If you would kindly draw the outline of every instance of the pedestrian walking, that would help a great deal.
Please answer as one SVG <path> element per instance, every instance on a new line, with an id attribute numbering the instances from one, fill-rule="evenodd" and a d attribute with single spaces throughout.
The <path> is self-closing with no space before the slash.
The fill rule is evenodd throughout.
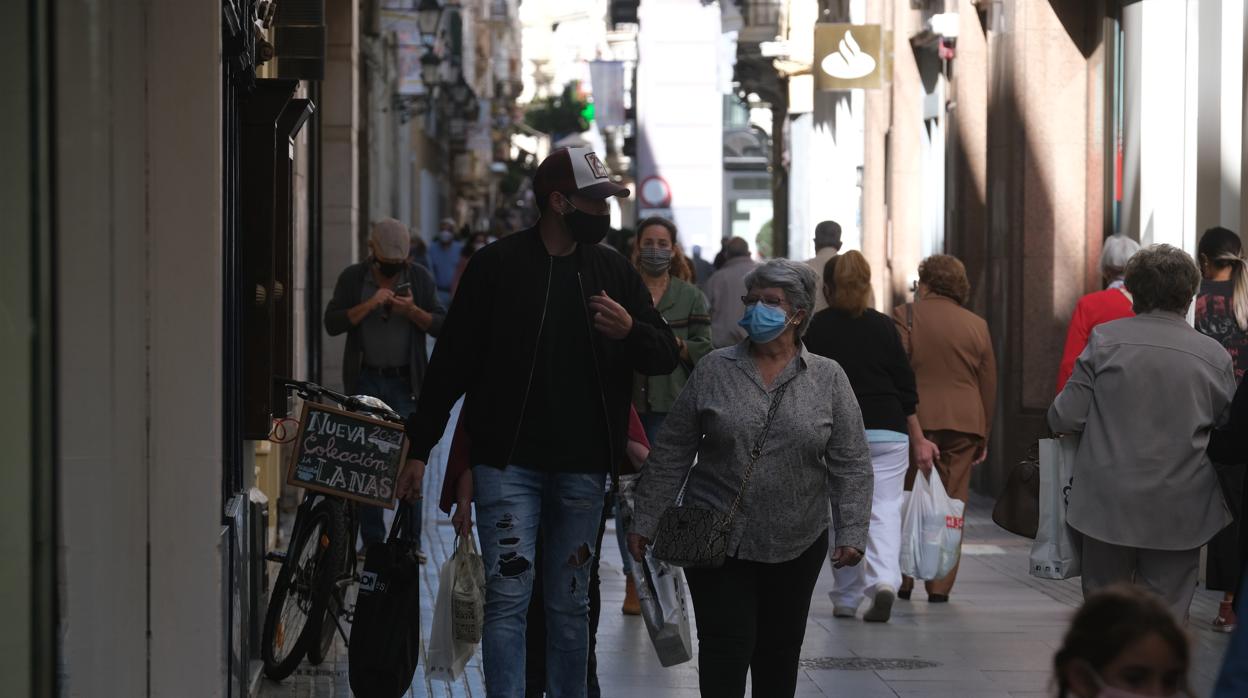
<path id="1" fill-rule="evenodd" d="M 829 546 L 829 508 L 834 526 L 834 566 L 856 566 L 866 548 L 872 491 L 871 462 L 858 405 L 844 371 L 833 361 L 810 353 L 801 341 L 812 315 L 817 274 L 804 264 L 778 258 L 760 266 L 745 277 L 747 310 L 742 321 L 750 336 L 739 344 L 712 352 L 698 364 L 667 417 L 636 487 L 635 519 L 628 546 L 636 561 L 655 536 L 661 515 L 674 501 L 684 482 L 683 505 L 716 511 L 725 516 L 735 510 L 727 542 L 727 558 L 719 568 L 686 568 L 699 638 L 699 682 L 702 696 L 720 698 L 743 697 L 749 671 L 755 696 L 793 696 L 812 593 Z"/>
<path id="2" fill-rule="evenodd" d="M 463 273 L 466 268 L 469 261 L 475 253 L 486 246 L 490 242 L 488 234 L 483 231 L 473 234 L 465 243 L 461 249 L 460 257 L 454 275 L 451 287 L 452 297 L 457 289 L 457 288 Z"/>
<path id="3" fill-rule="evenodd" d="M 694 272 L 694 282 L 699 288 L 705 292 L 706 283 L 716 270 L 712 263 L 704 259 L 701 245 L 694 245 L 692 248 L 692 254 L 691 261 Z"/>
<path id="4" fill-rule="evenodd" d="M 1085 595 L 1117 582 L 1134 582 L 1160 595 L 1179 619 L 1186 619 L 1196 585 L 1200 548 L 1232 521 L 1214 469 L 1205 451 L 1213 429 L 1226 421 L 1236 385 L 1230 356 L 1216 341 L 1200 334 L 1184 321 L 1201 279 L 1195 264 L 1185 252 L 1167 245 L 1158 245 L 1137 253 L 1127 265 L 1125 281 L 1137 315 L 1095 327 L 1069 381 L 1048 411 L 1048 424 L 1057 433 L 1082 433 L 1075 461 L 1067 514 L 1068 525 L 1083 535 L 1081 555 L 1082 582 Z"/>
<path id="5" fill-rule="evenodd" d="M 596 532 L 600 525 L 607 474 L 624 457 L 626 428 L 634 370 L 649 374 L 671 373 L 678 361 L 675 338 L 651 302 L 638 274 L 623 256 L 599 244 L 610 226 L 608 197 L 627 195 L 589 148 L 560 148 L 539 164 L 533 183 L 542 214 L 537 226 L 508 236 L 476 253 L 466 268 L 433 357 L 417 413 L 408 423 L 411 456 L 397 486 L 400 497 L 418 498 L 427 455 L 441 437 L 455 401 L 467 394 L 462 413 L 470 438 L 477 525 L 487 577 L 483 654 L 486 689 L 490 697 L 522 697 L 525 684 L 525 619 L 534 577 L 533 561 L 539 524 L 543 536 L 548 691 L 559 696 L 585 696 L 588 641 L 588 585 Z"/>
<path id="6" fill-rule="evenodd" d="M 908 466 L 912 459 L 922 472 L 929 472 L 938 453 L 936 445 L 924 437 L 916 412 L 918 399 L 914 375 L 892 319 L 869 307 L 872 300 L 871 267 L 861 252 L 851 251 L 828 259 L 822 274 L 826 309 L 815 314 L 804 340 L 810 352 L 836 361 L 845 372 L 861 412 L 871 456 L 874 479 L 868 542 L 863 566 L 833 568 L 835 587 L 831 594 L 835 617 L 854 618 L 864 598 L 872 602 L 863 619 L 870 622 L 888 622 L 895 597 L 901 583 L 900 556 L 903 486 Z"/>
<path id="7" fill-rule="evenodd" d="M 1230 354 L 1237 381 L 1243 378 L 1248 367 L 1248 262 L 1243 258 L 1240 237 L 1226 228 L 1214 227 L 1204 233 L 1198 245 L 1198 254 L 1202 280 L 1195 307 L 1195 326 L 1198 331 L 1218 341 Z M 1220 632 L 1233 632 L 1237 622 L 1234 600 L 1244 562 L 1241 556 L 1239 520 L 1243 517 L 1243 492 L 1245 485 L 1245 466 L 1243 462 L 1221 462 L 1213 460 L 1228 508 L 1235 522 L 1217 534 L 1208 544 L 1205 579 L 1207 589 L 1225 592 L 1218 612 L 1212 622 L 1213 630 Z"/>
<path id="8" fill-rule="evenodd" d="M 453 286 L 455 281 L 464 243 L 456 239 L 454 218 L 443 218 L 433 244 L 429 247 L 428 254 L 430 265 L 429 269 L 435 279 L 439 300 L 446 307 L 450 306 Z"/>
<path id="9" fill-rule="evenodd" d="M 1103 323 L 1134 315 L 1130 294 L 1126 289 L 1123 277 L 1126 264 L 1140 248 L 1137 242 L 1123 235 L 1115 234 L 1104 241 L 1100 261 L 1102 277 L 1107 285 L 1106 289 L 1084 295 L 1077 303 L 1068 327 L 1066 340 L 1058 375 L 1056 392 L 1060 393 L 1073 371 L 1075 362 L 1086 346 L 1088 337 L 1093 328 Z"/>
<path id="10" fill-rule="evenodd" d="M 680 361 L 673 373 L 657 376 L 636 375 L 634 382 L 633 401 L 650 443 L 654 442 L 671 407 L 688 380 L 689 374 L 700 360 L 711 351 L 711 323 L 705 297 L 699 289 L 690 283 L 692 271 L 679 245 L 676 225 L 663 217 L 649 217 L 638 223 L 639 233 L 632 260 L 643 278 L 655 306 L 673 331 L 680 351 Z M 631 557 L 627 552 L 624 529 L 618 528 L 618 534 L 627 582 L 623 613 L 630 615 L 640 615 L 640 605 L 631 573 Z"/>
<path id="11" fill-rule="evenodd" d="M 962 261 L 947 255 L 933 255 L 920 263 L 918 289 L 915 302 L 894 308 L 893 318 L 915 373 L 919 399 L 917 414 L 927 439 L 935 443 L 940 453 L 935 465 L 948 495 L 967 503 L 972 466 L 985 462 L 996 398 L 996 362 L 987 325 L 983 319 L 963 307 L 969 297 L 970 287 Z M 959 570 L 956 566 L 945 578 L 925 582 L 928 602 L 947 603 Z M 905 601 L 910 598 L 914 580 L 906 576 L 897 596 Z M 917 464 L 911 464 L 906 477 L 906 490 L 911 489 L 917 470 Z"/>
<path id="12" fill-rule="evenodd" d="M 835 221 L 828 220 L 818 223 L 815 229 L 814 239 L 816 254 L 814 258 L 806 261 L 820 276 L 819 283 L 821 290 L 826 282 L 824 274 L 827 263 L 839 253 L 842 246 L 841 235 L 841 226 Z M 816 301 L 815 313 L 820 312 L 828 307 L 828 302 L 821 292 Z"/>
<path id="13" fill-rule="evenodd" d="M 324 312 L 324 324 L 329 336 L 347 334 L 343 363 L 343 383 L 347 394 L 365 394 L 382 400 L 405 419 L 416 410 L 416 402 L 427 372 L 426 335 L 439 337 L 446 313 L 437 296 L 433 279 L 426 269 L 410 261 L 410 234 L 406 226 L 394 219 L 388 218 L 373 224 L 368 242 L 370 254 L 365 261 L 347 267 L 338 277 L 333 296 Z M 386 532 L 382 509 L 372 505 L 361 505 L 358 510 L 364 547 L 385 540 Z M 409 510 L 404 522 L 404 535 L 418 542 L 418 555 L 423 562 L 424 555 L 419 549 L 421 534 L 421 504 L 418 500 L 401 506 Z"/>
<path id="14" fill-rule="evenodd" d="M 411 243 L 408 257 L 410 262 L 418 265 L 429 271 L 430 265 L 428 253 L 429 248 L 424 239 L 418 234 L 411 234 Z"/>
<path id="15" fill-rule="evenodd" d="M 1182 695 L 1192 696 L 1187 679 L 1191 661 L 1188 637 L 1161 599 L 1148 592 L 1129 585 L 1114 585 L 1089 596 L 1072 620 L 1061 647 L 1054 657 L 1054 670 L 1059 698 L 1125 698 L 1155 696 L 1175 698 Z"/>
<path id="16" fill-rule="evenodd" d="M 727 242 L 723 251 L 725 258 L 723 265 L 707 283 L 706 293 L 711 317 L 713 347 L 718 348 L 736 345 L 746 338 L 746 331 L 738 324 L 745 312 L 745 307 L 741 300 L 746 290 L 744 279 L 757 265 L 750 257 L 749 243 L 742 238 L 734 237 Z"/>

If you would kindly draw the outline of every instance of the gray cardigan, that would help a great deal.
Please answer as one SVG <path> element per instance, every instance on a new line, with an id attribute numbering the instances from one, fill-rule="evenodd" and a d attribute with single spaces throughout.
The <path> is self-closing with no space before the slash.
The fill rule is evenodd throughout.
<path id="1" fill-rule="evenodd" d="M 672 504 L 695 458 L 684 504 L 707 507 L 726 514 L 741 485 L 752 444 L 762 430 L 773 392 L 781 385 L 790 383 L 777 409 L 771 431 L 742 500 L 729 538 L 729 556 L 770 564 L 795 559 L 829 527 L 829 501 L 835 523 L 835 545 L 865 550 L 873 489 L 873 472 L 859 408 L 845 373 L 835 361 L 802 351 L 767 389 L 748 350 L 749 341 L 712 352 L 699 363 L 669 413 L 648 458 L 637 486 L 634 532 L 653 540 L 660 515 Z"/>
<path id="2" fill-rule="evenodd" d="M 361 331 L 358 325 L 352 325 L 347 315 L 349 310 L 360 303 L 365 276 L 369 272 L 371 261 L 367 260 L 347 267 L 340 275 L 336 283 L 333 296 L 326 308 L 323 319 L 327 334 L 334 336 L 348 333 L 343 362 L 343 385 L 347 394 L 354 394 L 363 359 Z M 433 320 L 427 335 L 438 337 L 447 312 L 438 300 L 433 278 L 425 268 L 415 264 L 409 264 L 407 274 L 412 286 L 413 302 L 433 315 Z M 426 332 L 422 331 L 413 323 L 409 323 L 412 331 L 412 340 L 410 344 L 410 380 L 413 395 L 418 396 L 428 362 L 426 343 Z"/>
<path id="3" fill-rule="evenodd" d="M 1158 311 L 1099 325 L 1092 332 L 1071 377 L 1048 411 L 1049 426 L 1058 433 L 1082 433 L 1075 459 L 1068 509 L 1068 523 L 1079 532 L 1109 544 L 1157 550 L 1189 550 L 1205 544 L 1231 521 L 1216 474 L 1205 451 L 1212 429 L 1226 421 L 1236 387 L 1230 354 L 1217 342 L 1196 332 L 1180 315 Z"/>

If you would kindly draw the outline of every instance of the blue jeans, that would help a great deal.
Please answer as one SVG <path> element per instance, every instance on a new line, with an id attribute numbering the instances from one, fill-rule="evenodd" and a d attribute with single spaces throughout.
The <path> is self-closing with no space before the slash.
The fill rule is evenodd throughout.
<path id="1" fill-rule="evenodd" d="M 534 564 L 539 526 L 542 534 L 541 578 L 546 620 L 546 694 L 552 698 L 585 698 L 589 639 L 589 583 L 597 534 L 601 523 L 605 474 L 547 473 L 516 466 L 499 469 L 488 466 L 473 467 L 478 532 L 487 577 L 484 632 L 482 642 L 486 692 L 493 698 L 522 698 L 525 694 L 526 637 L 527 613 L 535 575 Z"/>
<path id="2" fill-rule="evenodd" d="M 360 373 L 355 393 L 380 399 L 404 419 L 416 410 L 416 402 L 408 379 L 394 376 L 385 376 L 365 370 Z M 387 535 L 382 507 L 361 504 L 357 507 L 361 535 L 365 548 L 372 543 L 384 541 Z M 400 502 L 398 506 L 406 510 L 407 515 L 402 532 L 404 538 L 416 541 L 418 550 L 421 546 L 423 503 L 419 500 L 414 503 Z"/>

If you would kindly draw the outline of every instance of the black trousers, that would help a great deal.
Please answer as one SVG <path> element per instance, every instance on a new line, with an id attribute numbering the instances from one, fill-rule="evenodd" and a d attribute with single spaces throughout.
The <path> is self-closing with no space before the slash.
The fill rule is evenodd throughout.
<path id="1" fill-rule="evenodd" d="M 751 674 L 754 696 L 791 697 L 795 694 L 799 660 L 812 594 L 828 550 L 828 535 L 826 531 L 796 559 L 780 563 L 761 563 L 729 558 L 720 569 L 685 569 L 695 612 L 699 642 L 699 679 L 701 695 L 712 698 L 744 697 L 747 671 Z"/>
<path id="2" fill-rule="evenodd" d="M 1209 542 L 1206 563 L 1206 587 L 1211 590 L 1232 592 L 1238 589 L 1243 566 L 1240 536 L 1243 517 L 1243 495 L 1245 488 L 1245 466 L 1214 463 L 1226 502 L 1235 520 L 1219 533 Z"/>

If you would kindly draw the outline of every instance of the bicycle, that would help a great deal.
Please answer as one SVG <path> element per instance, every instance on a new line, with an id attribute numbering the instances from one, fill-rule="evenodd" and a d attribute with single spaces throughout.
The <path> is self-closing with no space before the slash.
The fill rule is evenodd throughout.
<path id="1" fill-rule="evenodd" d="M 262 633 L 262 655 L 265 675 L 278 682 L 293 673 L 305 655 L 313 666 L 320 664 L 327 657 L 337 631 L 348 643 L 348 635 L 341 622 L 352 623 L 351 612 L 345 603 L 350 587 L 359 582 L 355 544 L 360 525 L 355 502 L 318 491 L 307 490 L 298 508 L 287 550 L 269 552 L 265 559 L 282 564 L 270 596 Z M 400 416 L 377 398 L 344 395 L 310 382 L 280 379 L 283 388 L 307 401 L 328 399 L 346 410 L 401 424 Z"/>

